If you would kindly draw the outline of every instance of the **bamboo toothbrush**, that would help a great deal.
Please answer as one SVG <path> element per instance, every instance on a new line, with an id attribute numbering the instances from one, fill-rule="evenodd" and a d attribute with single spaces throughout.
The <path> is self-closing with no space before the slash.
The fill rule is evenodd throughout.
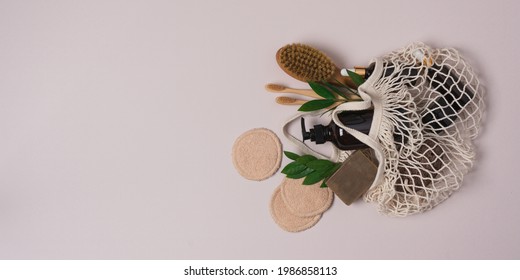
<path id="1" fill-rule="evenodd" d="M 296 89 L 288 87 L 282 85 L 269 83 L 265 87 L 266 90 L 270 92 L 277 93 L 290 93 L 297 94 L 317 99 L 323 98 L 320 96 L 312 90 L 310 89 Z M 347 96 L 347 100 L 356 101 L 363 100 L 358 95 L 350 93 L 345 93 Z M 343 97 L 339 97 L 340 99 Z"/>
<path id="2" fill-rule="evenodd" d="M 310 100 L 306 100 L 300 99 L 284 96 L 279 96 L 281 97 L 277 97 L 275 100 L 278 104 L 285 105 L 302 105 Z M 343 102 L 337 102 L 326 108 L 333 108 L 337 106 Z"/>
<path id="3" fill-rule="evenodd" d="M 322 98 L 322 97 L 315 93 L 313 90 L 309 89 L 296 89 L 288 87 L 282 85 L 269 83 L 265 87 L 266 90 L 270 92 L 279 93 L 292 93 L 301 95 L 314 98 Z"/>
<path id="4" fill-rule="evenodd" d="M 276 54 L 276 60 L 281 69 L 290 76 L 296 79 L 304 82 L 313 81 L 327 81 L 333 83 L 339 82 L 347 85 L 352 88 L 357 88 L 357 87 L 348 76 L 343 76 L 340 69 L 336 66 L 328 56 L 319 50 L 308 45 L 296 43 L 287 45 L 279 49 Z"/>

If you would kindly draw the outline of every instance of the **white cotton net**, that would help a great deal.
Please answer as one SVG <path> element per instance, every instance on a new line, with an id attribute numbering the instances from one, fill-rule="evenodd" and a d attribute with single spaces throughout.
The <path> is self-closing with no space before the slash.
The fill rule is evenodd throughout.
<path id="1" fill-rule="evenodd" d="M 405 216 L 426 211 L 443 201 L 459 188 L 465 175 L 472 166 L 475 156 L 472 140 L 477 136 L 484 106 L 482 97 L 483 89 L 473 70 L 455 49 L 433 49 L 421 43 L 416 43 L 375 60 L 375 67 L 372 76 L 359 88 L 359 92 L 368 95 L 374 107 L 375 121 L 372 125 L 370 137 L 378 143 L 377 151 L 382 157 L 380 166 L 383 170 L 377 181 L 364 196 L 365 201 L 377 203 L 381 212 L 395 216 Z M 339 151 L 338 160 L 342 161 L 349 155 L 349 151 Z"/>
<path id="2" fill-rule="evenodd" d="M 332 119 L 337 125 L 372 149 L 364 150 L 379 164 L 375 180 L 364 196 L 365 201 L 376 203 L 380 212 L 394 216 L 405 216 L 426 211 L 442 202 L 461 186 L 464 175 L 468 173 L 475 160 L 473 141 L 479 133 L 480 123 L 484 110 L 483 89 L 474 71 L 455 49 L 433 49 L 421 43 L 414 43 L 404 48 L 374 60 L 373 74 L 357 89 L 362 101 L 343 103 L 333 110 Z M 369 135 L 357 131 L 342 124 L 338 116 L 344 111 L 355 111 L 373 109 L 373 118 Z M 283 127 L 284 135 L 305 152 L 321 158 L 330 158 L 317 152 L 289 133 L 288 126 L 303 114 L 298 114 L 290 119 Z M 336 149 L 330 160 L 343 162 L 353 152 Z"/>

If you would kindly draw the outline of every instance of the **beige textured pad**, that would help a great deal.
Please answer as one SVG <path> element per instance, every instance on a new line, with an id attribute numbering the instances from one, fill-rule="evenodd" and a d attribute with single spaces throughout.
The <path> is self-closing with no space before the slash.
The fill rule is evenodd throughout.
<path id="1" fill-rule="evenodd" d="M 311 217 L 299 217 L 291 213 L 283 201 L 281 194 L 281 187 L 277 187 L 274 192 L 272 196 L 270 207 L 271 214 L 275 222 L 283 229 L 290 232 L 297 232 L 305 230 L 315 225 L 321 218 L 321 214 Z"/>
<path id="2" fill-rule="evenodd" d="M 295 215 L 301 217 L 312 217 L 322 213 L 329 209 L 333 202 L 334 194 L 329 188 L 320 188 L 321 182 L 313 185 L 302 185 L 304 179 L 295 179 L 285 178 L 281 185 L 281 195 L 284 202 L 288 209 Z"/>
<path id="3" fill-rule="evenodd" d="M 259 181 L 264 180 L 272 176 L 279 169 L 282 159 L 282 147 L 279 139 L 273 131 L 263 128 L 256 128 L 243 133 L 235 142 L 233 146 L 232 155 L 233 163 L 240 175 L 247 179 Z"/>

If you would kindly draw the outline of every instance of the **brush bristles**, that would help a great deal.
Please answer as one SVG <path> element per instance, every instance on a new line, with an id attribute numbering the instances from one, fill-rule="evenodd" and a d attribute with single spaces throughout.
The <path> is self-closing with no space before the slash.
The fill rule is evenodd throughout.
<path id="1" fill-rule="evenodd" d="M 275 84 L 268 84 L 265 86 L 266 90 L 271 91 L 278 92 L 282 91 L 286 89 L 286 87 L 281 85 Z"/>
<path id="2" fill-rule="evenodd" d="M 336 70 L 335 64 L 322 52 L 310 46 L 301 44 L 290 44 L 280 49 L 280 63 L 286 72 L 290 72 L 290 75 L 303 81 L 318 81 L 329 80 Z"/>
<path id="3" fill-rule="evenodd" d="M 295 98 L 283 96 L 279 96 L 281 97 L 276 97 L 276 102 L 282 104 L 293 103 L 297 100 Z"/>

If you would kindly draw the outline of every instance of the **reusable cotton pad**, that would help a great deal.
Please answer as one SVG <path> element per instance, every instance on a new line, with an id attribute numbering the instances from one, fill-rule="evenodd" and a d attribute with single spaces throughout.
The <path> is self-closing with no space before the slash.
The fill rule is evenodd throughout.
<path id="1" fill-rule="evenodd" d="M 297 232 L 305 230 L 315 225 L 321 218 L 321 214 L 316 215 L 311 217 L 300 217 L 293 214 L 287 207 L 282 198 L 281 193 L 281 188 L 279 185 L 275 190 L 272 196 L 270 207 L 271 214 L 275 222 L 283 229 L 290 232 Z"/>
<path id="2" fill-rule="evenodd" d="M 304 179 L 295 179 L 285 178 L 280 186 L 281 188 L 281 196 L 284 203 L 291 213 L 300 217 L 312 217 L 322 213 L 329 209 L 332 204 L 334 196 L 333 192 L 328 188 L 320 188 L 321 182 L 311 185 L 302 185 Z"/>
<path id="3" fill-rule="evenodd" d="M 282 159 L 282 147 L 279 139 L 273 131 L 263 128 L 257 128 L 248 131 L 239 136 L 233 145 L 232 154 L 233 164 L 240 175 L 247 179 L 259 181 L 264 180 L 272 176 L 279 169 Z"/>

